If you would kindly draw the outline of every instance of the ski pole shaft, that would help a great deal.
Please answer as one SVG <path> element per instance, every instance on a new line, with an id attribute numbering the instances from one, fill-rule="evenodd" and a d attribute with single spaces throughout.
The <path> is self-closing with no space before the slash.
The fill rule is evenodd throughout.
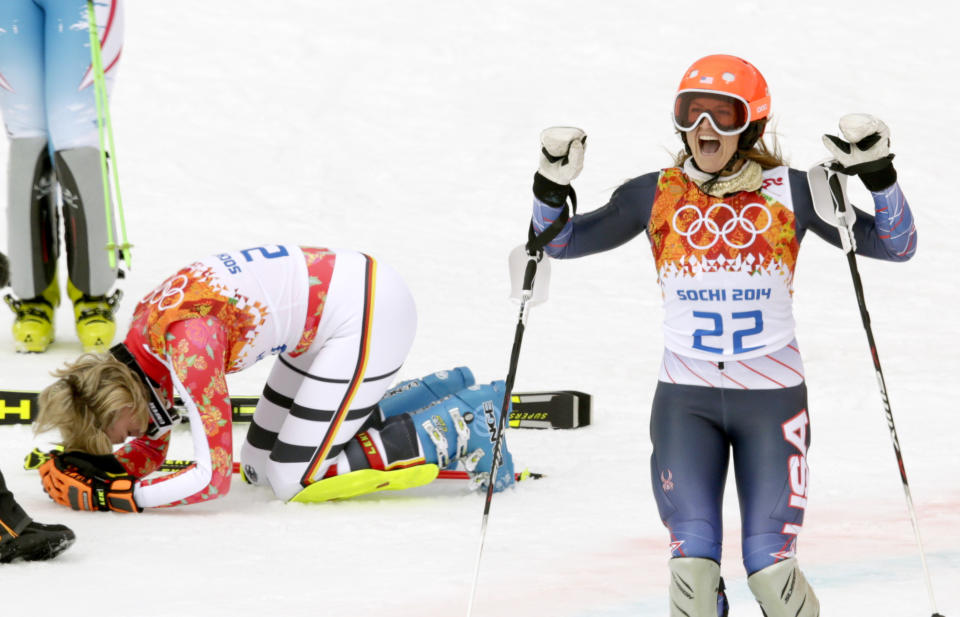
<path id="1" fill-rule="evenodd" d="M 105 248 L 108 252 L 108 258 L 111 268 L 116 266 L 116 252 L 117 246 L 114 240 L 113 229 L 114 208 L 110 190 L 110 176 L 113 181 L 113 194 L 116 200 L 116 209 L 121 239 L 120 251 L 129 270 L 131 266 L 130 244 L 127 237 L 119 180 L 118 163 L 110 114 L 101 47 L 96 20 L 93 0 L 87 0 L 91 53 L 91 63 L 94 79 L 94 91 L 96 104 L 101 163 L 101 170 L 104 195 L 108 242 Z M 107 165 L 107 144 L 112 155 L 112 168 Z"/>
<path id="2" fill-rule="evenodd" d="M 493 451 L 493 456 L 486 494 L 482 519 L 480 538 L 475 566 L 472 586 L 467 611 L 467 617 L 471 617 L 476 594 L 486 532 L 495 484 L 496 475 L 501 457 L 501 450 L 510 401 L 511 393 L 513 389 L 525 325 L 527 304 L 531 297 L 537 266 L 538 257 L 534 255 L 529 255 L 524 274 L 519 315 L 510 357 L 508 373 L 505 383 L 505 389 Z"/>
<path id="3" fill-rule="evenodd" d="M 97 116 L 101 171 L 101 178 L 104 195 L 104 203 L 107 232 L 107 244 L 105 248 L 108 252 L 108 263 L 112 269 L 116 266 L 115 244 L 113 240 L 113 228 L 112 223 L 113 213 L 112 202 L 109 188 L 110 184 L 106 153 L 104 121 L 105 123 L 104 108 L 106 104 L 104 93 L 100 87 L 100 77 L 102 70 L 102 65 L 99 36 L 93 0 L 87 0 L 88 27 L 90 44 L 91 64 L 94 77 L 94 94 Z"/>
<path id="4" fill-rule="evenodd" d="M 115 146 L 112 128 L 112 121 L 110 116 L 109 105 L 105 104 L 104 107 L 106 118 L 106 124 L 110 150 L 113 155 L 113 162 L 112 173 L 114 190 L 114 194 L 116 198 L 116 207 L 119 224 L 121 239 L 120 250 L 127 268 L 131 268 L 131 245 L 128 239 L 126 228 L 122 197 L 119 184 L 119 173 L 117 151 Z M 102 84 L 102 97 L 106 102 L 106 91 L 105 84 Z"/>
<path id="5" fill-rule="evenodd" d="M 119 221 L 120 234 L 121 238 L 120 250 L 127 268 L 131 268 L 131 245 L 127 236 L 122 196 L 119 183 L 119 168 L 117 152 L 115 144 L 109 105 L 107 101 L 107 93 L 101 58 L 100 74 L 99 74 L 101 97 L 104 102 L 103 109 L 104 109 L 109 146 L 109 150 L 112 154 L 112 164 L 111 172 L 116 203 L 116 210 Z"/>
<path id="6" fill-rule="evenodd" d="M 884 413 L 889 430 L 906 499 L 909 514 L 915 537 L 920 553 L 923 572 L 933 617 L 944 617 L 937 612 L 932 582 L 923 547 L 918 518 L 913 502 L 886 386 L 872 329 L 870 317 L 866 305 L 863 287 L 856 260 L 851 230 L 843 223 L 847 213 L 847 206 L 843 188 L 836 173 L 831 173 L 828 182 L 833 200 L 841 222 L 840 234 L 848 234 L 847 241 L 843 243 L 846 248 L 846 254 L 863 326 L 865 331 L 879 387 Z"/>

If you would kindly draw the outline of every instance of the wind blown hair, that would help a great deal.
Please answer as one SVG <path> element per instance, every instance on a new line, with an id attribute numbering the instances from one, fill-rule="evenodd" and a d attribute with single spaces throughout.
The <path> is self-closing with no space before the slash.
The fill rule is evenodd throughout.
<path id="1" fill-rule="evenodd" d="M 51 373 L 57 380 L 42 391 L 38 398 L 38 416 L 33 429 L 35 434 L 58 428 L 62 439 L 61 443 L 66 450 L 77 450 L 97 455 L 110 454 L 114 447 L 105 431 L 115 419 L 120 409 L 132 405 L 145 432 L 148 422 L 147 393 L 138 376 L 125 365 L 110 355 L 87 353 Z"/>

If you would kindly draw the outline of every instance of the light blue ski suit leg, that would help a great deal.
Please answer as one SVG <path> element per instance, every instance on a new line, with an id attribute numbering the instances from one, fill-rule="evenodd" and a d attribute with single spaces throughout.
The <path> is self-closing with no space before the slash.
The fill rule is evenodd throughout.
<path id="1" fill-rule="evenodd" d="M 16 296 L 27 299 L 43 293 L 55 276 L 59 242 L 55 183 L 59 181 L 62 199 L 69 207 L 64 210 L 70 276 L 79 289 L 91 295 L 104 295 L 115 282 L 116 270 L 108 264 L 104 195 L 99 164 L 99 137 L 86 0 L 3 0 L 0 4 L 0 107 L 10 144 L 7 199 L 8 247 L 11 264 L 11 285 Z M 94 5 L 108 92 L 115 78 L 123 40 L 123 0 L 96 0 Z"/>

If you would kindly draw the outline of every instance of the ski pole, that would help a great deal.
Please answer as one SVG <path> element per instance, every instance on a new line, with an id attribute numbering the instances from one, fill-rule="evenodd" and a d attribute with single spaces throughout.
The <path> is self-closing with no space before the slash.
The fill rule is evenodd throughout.
<path id="1" fill-rule="evenodd" d="M 866 335 L 877 378 L 884 412 L 890 433 L 915 538 L 920 552 L 921 562 L 933 617 L 944 617 L 937 611 L 931 577 L 923 548 L 918 519 L 912 498 L 883 373 L 881 367 L 866 305 L 863 287 L 857 265 L 855 254 L 856 245 L 852 231 L 852 218 L 847 222 L 847 216 L 853 216 L 853 212 L 849 210 L 844 190 L 836 170 L 830 170 L 828 182 L 838 220 L 842 247 L 846 254 L 857 299 L 862 322 Z"/>
<path id="2" fill-rule="evenodd" d="M 110 191 L 110 178 L 112 174 L 121 238 L 120 250 L 128 270 L 131 266 L 130 244 L 127 237 L 119 180 L 119 173 L 105 80 L 105 73 L 102 61 L 102 53 L 95 16 L 93 0 L 87 0 L 88 18 L 91 52 L 91 61 L 94 77 L 94 91 L 97 113 L 102 181 L 104 194 L 108 241 L 106 247 L 110 268 L 116 267 L 116 252 L 117 246 L 113 240 L 114 236 L 112 223 L 114 212 Z M 107 163 L 107 150 L 105 142 L 105 131 L 109 145 L 109 150 L 113 155 L 112 173 Z"/>
<path id="3" fill-rule="evenodd" d="M 493 455 L 483 511 L 480 539 L 467 613 L 467 617 L 471 617 L 475 598 L 484 543 L 497 472 L 501 458 L 501 451 L 507 416 L 519 358 L 519 354 L 526 321 L 528 302 L 531 298 L 538 261 L 544 257 L 541 251 L 536 254 L 529 254 L 523 278 L 520 309 L 510 359 L 503 400 L 493 450 Z"/>
<path id="4" fill-rule="evenodd" d="M 524 270 L 519 297 L 520 301 L 520 308 L 505 386 L 504 396 L 493 451 L 493 458 L 483 511 L 480 538 L 471 591 L 466 617 L 471 617 L 475 598 L 483 549 L 493 492 L 494 483 L 501 456 L 502 441 L 517 368 L 528 308 L 531 304 L 538 264 L 544 257 L 544 249 L 563 229 L 569 221 L 571 216 L 576 214 L 577 202 L 576 193 L 571 185 L 568 194 L 570 209 L 565 204 L 562 212 L 550 225 L 537 234 L 531 221 L 528 231 L 528 240 L 525 246 L 527 260 Z"/>

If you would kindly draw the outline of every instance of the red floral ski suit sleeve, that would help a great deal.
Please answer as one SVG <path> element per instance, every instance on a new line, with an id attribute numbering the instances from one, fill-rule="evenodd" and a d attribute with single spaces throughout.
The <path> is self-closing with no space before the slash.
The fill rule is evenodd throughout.
<path id="1" fill-rule="evenodd" d="M 130 474 L 137 478 L 145 477 L 158 468 L 165 458 L 170 444 L 170 433 L 168 432 L 156 438 L 150 438 L 145 436 L 125 444 L 115 451 L 114 455 L 126 470 Z"/>
<path id="2" fill-rule="evenodd" d="M 195 318 L 173 323 L 166 332 L 166 359 L 170 364 L 173 389 L 183 400 L 193 441 L 196 462 L 185 469 L 171 474 L 138 482 L 133 495 L 141 508 L 182 505 L 210 500 L 228 494 L 232 473 L 232 441 L 231 408 L 226 382 L 227 334 L 221 322 L 213 318 Z M 134 475 L 141 477 L 156 468 L 166 455 L 170 432 L 157 439 L 140 438 L 117 451 L 116 456 Z"/>

